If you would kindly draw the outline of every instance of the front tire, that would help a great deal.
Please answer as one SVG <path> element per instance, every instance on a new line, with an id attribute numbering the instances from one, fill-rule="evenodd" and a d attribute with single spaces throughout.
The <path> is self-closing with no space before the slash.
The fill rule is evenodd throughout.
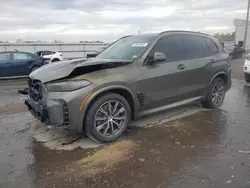
<path id="1" fill-rule="evenodd" d="M 206 99 L 203 103 L 203 106 L 209 108 L 214 109 L 219 108 L 222 104 L 224 100 L 226 92 L 226 86 L 225 81 L 218 77 L 214 79 L 209 88 L 209 90 Z"/>
<path id="2" fill-rule="evenodd" d="M 249 83 L 250 81 L 250 74 L 245 73 L 244 75 L 245 79 L 245 81 Z"/>
<path id="3" fill-rule="evenodd" d="M 128 126 L 131 119 L 131 110 L 130 106 L 127 101 L 124 97 L 118 94 L 114 93 L 107 93 L 95 99 L 88 109 L 85 120 L 85 131 L 88 136 L 94 140 L 102 143 L 106 143 L 114 141 L 118 139 L 126 130 Z"/>

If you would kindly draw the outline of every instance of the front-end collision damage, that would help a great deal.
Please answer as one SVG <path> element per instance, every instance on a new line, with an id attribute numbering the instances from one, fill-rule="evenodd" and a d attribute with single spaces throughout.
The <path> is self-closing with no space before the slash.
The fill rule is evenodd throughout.
<path id="1" fill-rule="evenodd" d="M 29 75 L 29 77 L 33 80 L 39 80 L 43 83 L 45 83 L 62 79 L 70 79 L 77 76 L 82 75 L 93 72 L 99 71 L 103 69 L 113 68 L 131 63 L 133 62 L 132 60 L 128 61 L 129 60 L 112 60 L 92 59 L 88 60 L 84 59 L 79 59 L 81 60 L 68 61 L 50 64 L 42 67 L 36 70 Z"/>
<path id="2" fill-rule="evenodd" d="M 95 87 L 90 81 L 83 79 L 73 79 L 79 76 L 93 72 L 99 71 L 105 69 L 113 68 L 131 63 L 132 61 L 124 61 L 107 60 L 93 59 L 88 61 L 82 60 L 68 61 L 67 63 L 63 62 L 47 65 L 36 70 L 29 75 L 29 82 L 28 99 L 25 100 L 25 103 L 31 113 L 44 124 L 49 125 L 58 126 L 67 125 L 72 127 L 72 130 L 78 130 L 79 121 L 74 122 L 82 111 L 78 108 L 82 109 L 87 100 L 83 101 L 83 99 L 79 97 L 75 99 L 76 96 L 81 96 L 86 97 L 90 91 Z M 72 109 L 78 104 L 79 106 L 76 108 L 80 111 L 78 112 Z M 81 89 L 85 88 L 83 87 L 89 88 L 85 90 L 87 91 Z M 69 82 L 74 84 L 66 84 Z M 87 98 L 91 96 L 89 95 Z M 74 113 L 70 113 L 74 111 Z"/>

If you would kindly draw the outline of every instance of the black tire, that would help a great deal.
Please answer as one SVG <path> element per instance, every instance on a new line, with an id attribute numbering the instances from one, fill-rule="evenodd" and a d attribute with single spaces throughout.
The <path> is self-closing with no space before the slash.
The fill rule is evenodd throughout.
<path id="1" fill-rule="evenodd" d="M 60 61 L 60 60 L 56 58 L 57 59 L 52 59 L 51 63 L 52 62 L 56 62 Z"/>
<path id="2" fill-rule="evenodd" d="M 250 74 L 245 73 L 244 75 L 245 79 L 246 82 L 250 82 Z"/>
<path id="3" fill-rule="evenodd" d="M 214 79 L 211 84 L 208 91 L 205 101 L 203 102 L 202 103 L 204 107 L 212 109 L 216 109 L 219 108 L 222 104 L 224 100 L 226 92 L 226 85 L 224 80 L 218 77 Z M 223 92 L 222 96 L 221 94 L 220 102 L 217 104 L 216 105 L 214 101 L 213 103 L 212 95 L 214 88 L 217 84 L 221 84 L 222 87 L 223 85 L 223 91 L 221 93 Z"/>
<path id="4" fill-rule="evenodd" d="M 131 119 L 131 109 L 129 104 L 126 99 L 122 96 L 118 94 L 114 93 L 107 93 L 103 95 L 102 95 L 94 100 L 91 104 L 87 111 L 87 113 L 85 119 L 85 132 L 88 136 L 94 140 L 102 143 L 106 143 L 114 141 L 118 139 L 126 130 L 128 126 Z M 112 134 L 108 136 L 102 135 L 105 133 L 101 133 L 97 131 L 97 127 L 95 123 L 95 119 L 96 115 L 97 114 L 100 107 L 108 101 L 117 101 L 121 104 L 122 104 L 125 110 L 126 118 L 122 120 L 119 121 L 123 121 L 123 125 L 122 129 L 119 129 L 118 133 L 114 134 Z M 109 120 L 105 119 L 107 120 L 103 120 L 108 122 L 108 126 L 110 126 L 109 121 Z M 112 125 L 114 125 L 113 122 Z"/>

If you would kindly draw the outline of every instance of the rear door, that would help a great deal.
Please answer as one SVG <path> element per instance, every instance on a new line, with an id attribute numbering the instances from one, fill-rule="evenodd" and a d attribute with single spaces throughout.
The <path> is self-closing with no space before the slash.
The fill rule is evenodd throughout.
<path id="1" fill-rule="evenodd" d="M 26 53 L 20 52 L 13 52 L 13 59 L 12 68 L 16 70 L 15 73 L 16 75 L 13 76 L 21 76 L 28 75 L 30 73 L 31 69 L 31 67 L 30 67 L 35 61 L 35 59 L 30 55 Z"/>
<path id="2" fill-rule="evenodd" d="M 0 53 L 0 77 L 7 77 L 11 75 L 13 70 L 9 70 L 8 67 L 11 66 L 11 53 L 9 52 L 2 52 L 4 53 Z"/>
<path id="3" fill-rule="evenodd" d="M 207 84 L 211 78 L 211 63 L 215 60 L 211 57 L 212 55 L 204 39 L 204 37 L 197 35 L 187 34 L 183 35 L 182 35 L 182 37 L 183 43 L 187 50 L 187 57 L 185 62 L 183 63 L 185 67 L 185 70 L 187 73 L 188 80 L 186 81 L 186 85 L 185 87 L 187 92 L 186 96 L 190 97 L 194 97 L 203 96 L 205 93 Z"/>

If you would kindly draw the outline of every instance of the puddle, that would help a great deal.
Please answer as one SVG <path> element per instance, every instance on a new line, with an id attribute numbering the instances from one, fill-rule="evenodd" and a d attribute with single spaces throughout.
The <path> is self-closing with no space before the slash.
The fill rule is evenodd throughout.
<path id="1" fill-rule="evenodd" d="M 38 121 L 34 119 L 28 123 L 28 127 L 22 131 L 30 134 L 37 142 L 42 143 L 46 147 L 50 149 L 63 150 L 73 150 L 77 148 L 89 149 L 90 148 L 96 148 L 102 146 L 102 144 L 96 142 L 86 136 L 80 134 L 76 134 L 72 133 L 66 129 L 62 128 L 48 128 L 47 126 L 41 125 Z M 184 107 L 170 110 L 152 115 L 138 119 L 132 122 L 131 123 L 131 127 L 147 128 L 159 125 L 164 124 L 164 126 L 181 126 L 175 123 L 166 125 L 166 123 L 172 121 L 186 117 L 203 111 L 207 111 L 207 109 L 202 108 L 197 105 L 189 105 Z"/>
<path id="2" fill-rule="evenodd" d="M 29 126 L 24 130 L 23 131 L 30 134 L 33 138 L 35 138 L 36 142 L 41 143 L 46 147 L 51 148 L 49 149 L 64 150 L 71 150 L 75 149 L 79 147 L 85 149 L 100 147 L 102 145 L 85 136 L 72 133 L 66 129 L 62 128 L 50 128 L 46 126 L 40 124 L 37 120 L 33 120 L 28 123 Z"/>

